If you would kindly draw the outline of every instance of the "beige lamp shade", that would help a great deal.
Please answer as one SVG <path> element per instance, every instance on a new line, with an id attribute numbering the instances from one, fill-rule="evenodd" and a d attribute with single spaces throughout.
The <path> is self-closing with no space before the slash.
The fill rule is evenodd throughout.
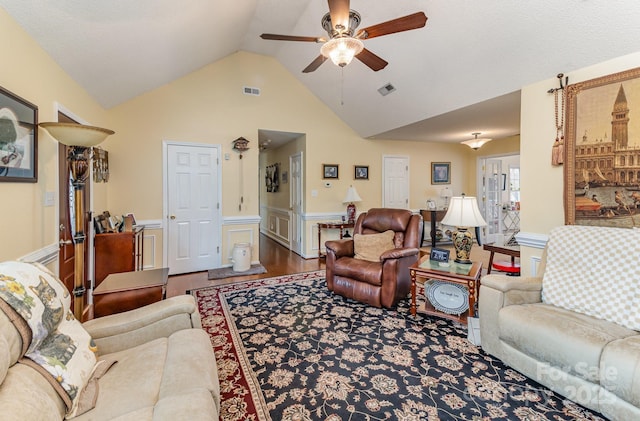
<path id="1" fill-rule="evenodd" d="M 38 125 L 43 128 L 54 138 L 59 142 L 65 145 L 70 146 L 91 147 L 96 146 L 105 140 L 107 136 L 114 134 L 115 132 L 111 130 L 97 127 L 73 123 L 44 122 Z"/>
<path id="2" fill-rule="evenodd" d="M 347 191 L 345 198 L 343 199 L 343 203 L 349 203 L 358 202 L 362 201 L 362 200 L 354 186 L 350 186 Z"/>
<path id="3" fill-rule="evenodd" d="M 486 226 L 487 224 L 481 214 L 477 204 L 476 198 L 463 195 L 460 197 L 452 197 L 449 206 L 447 213 L 441 222 L 442 224 L 457 227 L 473 227 Z"/>

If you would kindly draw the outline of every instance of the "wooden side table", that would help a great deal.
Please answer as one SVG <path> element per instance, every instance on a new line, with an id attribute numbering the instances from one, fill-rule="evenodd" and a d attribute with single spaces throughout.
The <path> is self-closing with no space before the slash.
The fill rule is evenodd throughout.
<path id="1" fill-rule="evenodd" d="M 326 256 L 321 253 L 321 235 L 322 229 L 338 229 L 340 234 L 340 240 L 344 237 L 351 236 L 343 233 L 345 229 L 353 228 L 355 224 L 347 222 L 319 222 L 318 225 L 318 258 L 322 258 Z"/>
<path id="2" fill-rule="evenodd" d="M 494 254 L 496 253 L 511 256 L 511 265 L 515 267 L 515 258 L 520 256 L 520 246 L 500 246 L 492 244 L 484 244 L 483 249 L 490 252 L 490 256 L 487 270 L 487 274 L 491 273 L 493 265 Z"/>
<path id="3" fill-rule="evenodd" d="M 425 255 L 415 264 L 409 268 L 411 277 L 411 304 L 410 311 L 414 317 L 418 311 L 428 314 L 445 318 L 467 324 L 467 317 L 473 317 L 479 290 L 482 265 L 482 262 L 474 262 L 470 265 L 465 265 L 456 263 L 452 260 L 449 267 L 440 267 L 437 262 L 432 262 L 429 255 Z M 417 283 L 420 278 L 422 284 L 427 280 L 437 280 L 462 285 L 467 289 L 468 293 L 469 308 L 465 313 L 458 315 L 445 313 L 437 310 L 426 300 L 424 306 L 416 307 L 416 291 Z"/>
<path id="4" fill-rule="evenodd" d="M 94 317 L 99 317 L 131 310 L 137 308 L 159 301 L 165 298 L 165 292 L 169 268 L 161 268 L 148 270 L 110 274 L 93 290 L 94 310 Z"/>

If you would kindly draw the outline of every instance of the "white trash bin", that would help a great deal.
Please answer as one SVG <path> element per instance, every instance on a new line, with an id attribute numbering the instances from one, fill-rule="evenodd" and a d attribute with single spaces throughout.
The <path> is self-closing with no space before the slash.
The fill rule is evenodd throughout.
<path id="1" fill-rule="evenodd" d="M 238 272 L 244 272 L 250 269 L 251 264 L 251 247 L 250 243 L 235 243 L 232 253 L 231 262 L 233 262 L 233 271 Z"/>

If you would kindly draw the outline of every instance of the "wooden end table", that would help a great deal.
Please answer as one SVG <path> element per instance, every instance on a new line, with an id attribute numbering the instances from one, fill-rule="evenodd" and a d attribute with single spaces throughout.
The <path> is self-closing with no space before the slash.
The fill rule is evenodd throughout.
<path id="1" fill-rule="evenodd" d="M 492 270 L 494 255 L 496 253 L 511 256 L 511 264 L 515 266 L 515 258 L 520 256 L 520 246 L 500 246 L 492 243 L 490 244 L 484 244 L 483 249 L 490 252 L 490 256 L 487 270 L 487 274 L 490 274 Z"/>
<path id="2" fill-rule="evenodd" d="M 480 262 L 474 262 L 471 264 L 459 264 L 451 260 L 449 267 L 442 267 L 436 262 L 431 261 L 429 255 L 425 255 L 415 264 L 409 268 L 411 277 L 411 304 L 410 311 L 414 317 L 418 311 L 427 314 L 445 318 L 466 324 L 468 317 L 472 317 L 475 313 L 475 307 L 479 291 L 482 263 Z M 428 280 L 433 280 L 449 282 L 455 284 L 463 285 L 468 290 L 469 309 L 464 313 L 458 315 L 446 313 L 436 310 L 427 299 L 418 309 L 416 306 L 416 290 L 418 279 L 423 284 Z"/>
<path id="3" fill-rule="evenodd" d="M 161 268 L 148 270 L 110 274 L 93 290 L 94 312 L 94 317 L 99 317 L 131 310 L 159 301 L 165 298 L 166 285 L 168 277 L 169 268 Z"/>
<path id="4" fill-rule="evenodd" d="M 318 225 L 318 258 L 322 258 L 326 256 L 324 256 L 321 251 L 321 233 L 322 229 L 338 229 L 340 234 L 340 239 L 343 239 L 343 237 L 350 237 L 350 235 L 344 233 L 343 231 L 347 229 L 353 229 L 355 224 L 356 223 L 342 222 L 319 222 Z"/>

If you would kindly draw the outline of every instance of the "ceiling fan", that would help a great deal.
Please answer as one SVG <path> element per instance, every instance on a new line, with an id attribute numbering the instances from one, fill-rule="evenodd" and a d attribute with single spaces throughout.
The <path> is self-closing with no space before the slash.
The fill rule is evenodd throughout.
<path id="1" fill-rule="evenodd" d="M 315 71 L 327 58 L 331 58 L 332 62 L 341 67 L 348 65 L 354 56 L 374 71 L 380 71 L 389 63 L 364 47 L 362 41 L 376 37 L 420 28 L 425 26 L 427 18 L 423 12 L 419 12 L 364 28 L 355 32 L 361 20 L 360 13 L 350 9 L 350 0 L 328 0 L 329 13 L 325 14 L 321 21 L 321 25 L 329 35 L 329 39 L 321 37 L 298 36 L 263 33 L 260 38 L 267 40 L 313 42 L 322 43 L 321 54 L 304 69 L 302 73 L 309 73 Z"/>

